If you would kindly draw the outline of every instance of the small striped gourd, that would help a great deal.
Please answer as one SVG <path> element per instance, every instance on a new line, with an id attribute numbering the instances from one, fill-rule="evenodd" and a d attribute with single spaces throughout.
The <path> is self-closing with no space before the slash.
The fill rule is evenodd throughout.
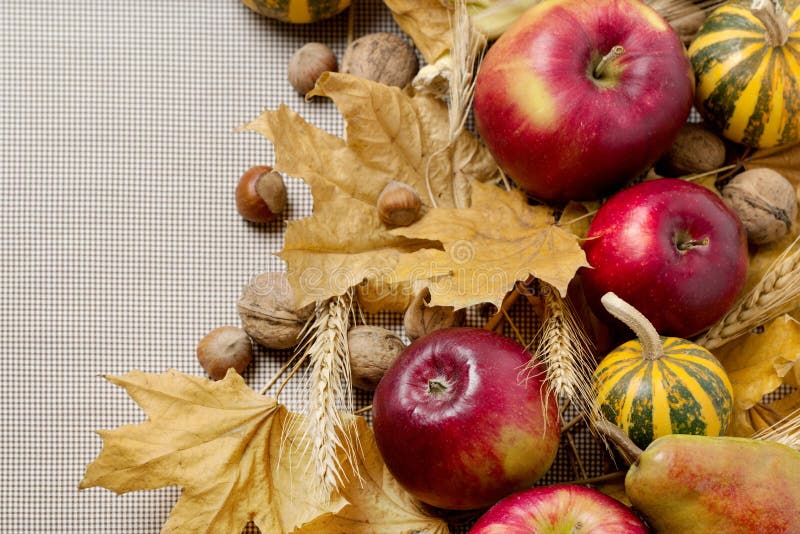
<path id="1" fill-rule="evenodd" d="M 732 409 L 732 388 L 724 369 L 712 354 L 702 347 L 682 338 L 660 337 L 646 318 L 611 292 L 601 299 L 607 309 L 634 330 L 638 338 L 622 345 L 611 352 L 602 360 L 594 374 L 598 405 L 604 417 L 624 430 L 638 447 L 645 448 L 656 438 L 670 434 L 688 434 L 717 436 L 724 434 L 730 421 Z"/>
<path id="2" fill-rule="evenodd" d="M 241 0 L 244 4 L 252 10 L 267 17 L 291 23 L 309 23 L 331 17 L 341 12 L 350 5 L 351 0 Z"/>
<path id="3" fill-rule="evenodd" d="M 706 120 L 712 123 L 730 140 L 752 147 L 771 147 L 791 144 L 800 141 L 800 0 L 786 0 L 784 7 L 773 0 L 733 0 L 712 12 L 688 49 L 697 82 L 695 97 L 696 106 Z"/>

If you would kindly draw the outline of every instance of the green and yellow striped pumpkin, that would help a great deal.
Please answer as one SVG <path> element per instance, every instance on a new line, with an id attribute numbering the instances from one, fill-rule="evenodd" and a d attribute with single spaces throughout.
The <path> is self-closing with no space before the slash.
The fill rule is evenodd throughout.
<path id="1" fill-rule="evenodd" d="M 732 406 L 732 387 L 723 368 L 713 355 L 703 348 L 681 338 L 662 338 L 664 355 L 652 361 L 642 356 L 642 344 L 637 340 L 629 341 L 613 351 L 602 361 L 595 374 L 601 412 L 608 420 L 622 428 L 639 447 L 644 448 L 656 438 L 670 434 L 689 434 L 715 436 L 724 434 L 730 421 Z"/>
<path id="2" fill-rule="evenodd" d="M 725 371 L 718 360 L 704 348 L 684 339 L 659 336 L 649 321 L 631 306 L 612 294 L 607 294 L 602 301 L 609 311 L 633 329 L 638 338 L 627 342 L 615 349 L 602 360 L 594 374 L 598 405 L 604 417 L 624 430 L 637 445 L 644 449 L 656 438 L 670 434 L 687 434 L 717 436 L 724 434 L 731 420 L 733 400 L 732 387 Z M 623 314 L 610 305 L 626 307 Z M 610 295 L 619 302 L 612 303 L 607 299 Z"/>
<path id="3" fill-rule="evenodd" d="M 331 17 L 341 12 L 350 5 L 351 0 L 241 0 L 244 4 L 252 10 L 267 17 L 291 23 L 309 23 Z"/>
<path id="4" fill-rule="evenodd" d="M 776 10 L 770 8 L 771 15 L 763 9 L 754 10 L 750 0 L 733 0 L 713 12 L 702 26 L 689 49 L 689 54 L 696 76 L 696 106 L 702 115 L 732 141 L 753 147 L 769 147 L 792 144 L 800 141 L 800 0 L 786 0 L 782 9 L 779 4 Z"/>

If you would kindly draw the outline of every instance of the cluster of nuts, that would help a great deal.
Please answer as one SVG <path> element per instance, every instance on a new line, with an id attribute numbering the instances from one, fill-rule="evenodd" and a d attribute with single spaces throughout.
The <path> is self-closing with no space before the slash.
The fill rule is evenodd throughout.
<path id="1" fill-rule="evenodd" d="M 381 83 L 402 88 L 411 83 L 419 68 L 418 58 L 412 46 L 398 35 L 386 33 L 372 33 L 355 40 L 347 47 L 342 58 L 342 72 Z M 304 45 L 293 54 L 287 66 L 287 77 L 292 87 L 302 96 L 306 96 L 314 87 L 320 76 L 325 72 L 336 72 L 338 68 L 337 58 L 328 46 L 322 43 L 311 42 Z"/>

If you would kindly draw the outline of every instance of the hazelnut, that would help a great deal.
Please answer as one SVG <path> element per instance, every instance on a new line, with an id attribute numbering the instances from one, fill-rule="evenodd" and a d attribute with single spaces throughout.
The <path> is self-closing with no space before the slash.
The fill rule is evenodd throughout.
<path id="1" fill-rule="evenodd" d="M 268 166 L 254 166 L 244 173 L 241 177 L 236 188 L 235 196 L 237 210 L 244 219 L 256 223 L 265 223 L 271 221 L 285 209 L 287 195 L 282 175 Z"/>
<path id="2" fill-rule="evenodd" d="M 336 57 L 329 47 L 321 43 L 312 42 L 304 45 L 295 52 L 288 63 L 287 72 L 288 79 L 293 88 L 303 97 L 313 89 L 320 75 L 325 72 L 337 72 L 338 64 Z"/>
<path id="3" fill-rule="evenodd" d="M 373 33 L 364 36 L 354 41 L 347 47 L 342 60 L 342 72 L 384 84 L 403 88 L 411 82 L 419 69 L 419 64 L 417 56 L 412 46 L 398 35 L 386 33 Z"/>
<path id="4" fill-rule="evenodd" d="M 315 305 L 312 303 L 300 309 L 295 308 L 295 295 L 284 273 L 262 273 L 251 280 L 244 290 L 237 304 L 237 310 L 244 329 L 256 342 L 265 347 L 275 349 L 286 349 L 295 346 L 299 341 L 304 326 L 314 311 Z"/>
<path id="5" fill-rule="evenodd" d="M 348 346 L 350 357 L 350 364 L 353 386 L 369 391 L 374 391 L 383 375 L 395 360 L 405 346 L 401 339 L 391 332 L 383 328 L 372 326 L 362 325 L 351 328 L 348 332 Z"/>
<path id="6" fill-rule="evenodd" d="M 384 187 L 377 200 L 377 207 L 379 218 L 386 224 L 392 226 L 408 226 L 417 220 L 420 215 L 422 204 L 419 196 L 412 187 L 404 183 L 396 181 L 392 181 Z"/>
<path id="7" fill-rule="evenodd" d="M 430 294 L 429 290 L 425 289 L 415 296 L 405 313 L 403 323 L 407 337 L 412 341 L 436 330 L 461 325 L 465 318 L 465 309 L 456 310 L 451 306 L 427 306 L 427 300 Z"/>
<path id="8" fill-rule="evenodd" d="M 766 168 L 757 168 L 740 173 L 722 188 L 722 198 L 738 215 L 747 231 L 748 239 L 751 243 L 759 245 L 773 242 L 786 235 L 790 230 L 797 216 L 797 205 L 795 188 L 787 179 L 777 172 Z"/>
<path id="9" fill-rule="evenodd" d="M 215 329 L 210 332 L 198 343 L 196 351 L 197 358 L 200 364 L 210 377 L 217 381 L 224 378 L 229 368 L 235 369 L 237 373 L 242 373 L 250 363 L 252 356 L 252 346 L 249 336 L 240 328 L 229 326 L 223 326 Z"/>
<path id="10" fill-rule="evenodd" d="M 725 163 L 726 151 L 724 143 L 718 136 L 700 125 L 692 124 L 687 124 L 682 127 L 668 152 L 660 159 L 655 168 L 658 174 L 669 177 L 677 177 L 692 174 L 708 172 L 721 167 Z"/>

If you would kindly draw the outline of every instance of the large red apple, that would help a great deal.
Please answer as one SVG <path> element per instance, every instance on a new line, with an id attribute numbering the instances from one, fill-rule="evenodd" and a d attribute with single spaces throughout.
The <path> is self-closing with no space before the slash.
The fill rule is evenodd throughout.
<path id="1" fill-rule="evenodd" d="M 672 28 L 657 12 L 638 0 L 546 0 L 527 11 L 491 48 L 482 62 L 475 89 L 474 112 L 478 131 L 501 168 L 533 196 L 548 201 L 595 198 L 609 192 L 650 167 L 670 147 L 689 114 L 693 101 L 694 78 L 684 47 Z"/>
<path id="2" fill-rule="evenodd" d="M 470 530 L 470 534 L 555 534 L 570 533 L 591 534 L 648 534 L 648 530 L 638 517 L 622 504 L 598 491 L 583 486 L 573 485 L 559 485 L 557 486 L 539 487 L 511 495 L 501 500 L 486 512 Z"/>
<path id="3" fill-rule="evenodd" d="M 530 373 L 523 370 L 532 357 L 519 344 L 494 332 L 475 328 L 450 328 L 435 331 L 417 340 L 407 347 L 387 371 L 375 391 L 373 402 L 373 427 L 378 447 L 389 470 L 403 487 L 423 502 L 446 509 L 475 509 L 489 506 L 508 494 L 533 485 L 550 467 L 558 450 L 560 431 L 557 404 L 552 395 L 548 395 L 539 368 Z"/>
<path id="4" fill-rule="evenodd" d="M 716 194 L 699 185 L 677 179 L 659 179 L 641 183 L 618 193 L 600 208 L 590 226 L 584 249 L 591 268 L 582 270 L 581 275 L 587 299 L 599 316 L 608 317 L 599 301 L 603 294 L 611 290 L 646 316 L 660 334 L 688 338 L 714 324 L 731 306 L 744 285 L 748 266 L 748 252 L 745 232 L 739 219 Z"/>

